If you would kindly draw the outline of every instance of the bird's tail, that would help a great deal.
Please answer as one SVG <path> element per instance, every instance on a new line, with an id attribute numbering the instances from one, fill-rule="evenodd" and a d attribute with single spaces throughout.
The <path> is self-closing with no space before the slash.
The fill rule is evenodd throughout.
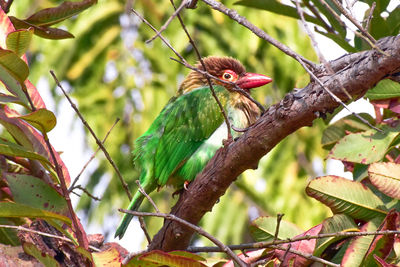
<path id="1" fill-rule="evenodd" d="M 125 213 L 117 229 L 114 238 L 119 237 L 119 239 L 122 239 L 129 224 L 133 217 L 133 215 Z M 133 198 L 128 207 L 128 209 L 133 211 L 137 211 L 142 202 L 145 197 L 142 193 L 139 192 L 139 189 L 135 194 Z M 149 182 L 151 183 L 144 183 L 142 186 L 145 192 L 149 193 L 156 189 L 157 185 L 155 183 Z"/>

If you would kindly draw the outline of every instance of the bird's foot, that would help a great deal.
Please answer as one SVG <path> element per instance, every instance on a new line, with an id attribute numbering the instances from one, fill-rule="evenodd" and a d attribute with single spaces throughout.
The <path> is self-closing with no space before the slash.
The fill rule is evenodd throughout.
<path id="1" fill-rule="evenodd" d="M 183 192 L 188 190 L 188 189 L 187 185 L 188 186 L 190 182 L 189 181 L 185 181 L 183 185 L 183 188 L 179 189 L 172 193 L 172 195 L 173 199 L 176 195 L 179 195 L 183 193 Z"/>
<path id="2" fill-rule="evenodd" d="M 182 188 L 183 189 L 179 189 L 172 193 L 172 197 L 175 198 L 176 195 L 181 195 L 183 193 L 184 189 Z"/>

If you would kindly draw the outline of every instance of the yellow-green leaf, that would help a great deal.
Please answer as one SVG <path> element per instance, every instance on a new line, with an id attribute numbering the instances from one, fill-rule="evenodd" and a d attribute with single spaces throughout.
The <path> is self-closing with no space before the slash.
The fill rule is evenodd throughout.
<path id="1" fill-rule="evenodd" d="M 21 204 L 28 205 L 28 206 L 60 214 L 66 215 L 68 212 L 67 204 L 64 197 L 59 194 L 55 189 L 42 180 L 36 177 L 30 175 L 24 174 L 16 174 L 6 173 L 5 177 L 7 181 L 15 202 Z"/>
<path id="2" fill-rule="evenodd" d="M 118 251 L 114 248 L 111 248 L 105 251 L 93 253 L 92 254 L 94 261 L 96 267 L 120 267 L 121 265 L 121 256 Z"/>
<path id="3" fill-rule="evenodd" d="M 23 246 L 24 252 L 32 256 L 45 266 L 48 267 L 56 267 L 61 265 L 51 256 L 39 250 L 34 244 L 28 243 L 24 243 Z"/>
<path id="4" fill-rule="evenodd" d="M 370 189 L 361 183 L 353 181 L 340 177 L 331 175 L 331 176 L 318 177 L 318 178 L 311 180 L 306 189 L 307 195 L 313 197 L 328 206 L 334 214 L 343 213 L 348 215 L 355 219 L 368 220 L 378 217 L 383 217 L 387 214 L 387 210 L 382 200 L 377 197 Z"/>
<path id="5" fill-rule="evenodd" d="M 374 163 L 369 166 L 368 171 L 369 178 L 372 184 L 376 186 L 379 190 L 389 196 L 395 198 L 400 199 L 400 164 L 389 162 L 383 163 Z"/>
<path id="6" fill-rule="evenodd" d="M 6 41 L 7 49 L 11 50 L 12 51 L 20 57 L 26 52 L 29 46 L 34 31 L 32 27 L 27 29 L 17 30 L 12 32 L 7 35 Z"/>
<path id="7" fill-rule="evenodd" d="M 69 225 L 71 225 L 71 221 L 68 217 L 58 214 L 44 210 L 35 208 L 20 204 L 12 202 L 0 202 L 0 217 L 25 217 L 34 218 L 51 219 L 55 219 L 60 220 L 68 224 Z"/>
<path id="8" fill-rule="evenodd" d="M 39 109 L 26 115 L 18 116 L 20 118 L 28 122 L 36 128 L 43 132 L 48 132 L 52 130 L 55 126 L 57 122 L 55 115 L 50 111 L 46 109 Z"/>

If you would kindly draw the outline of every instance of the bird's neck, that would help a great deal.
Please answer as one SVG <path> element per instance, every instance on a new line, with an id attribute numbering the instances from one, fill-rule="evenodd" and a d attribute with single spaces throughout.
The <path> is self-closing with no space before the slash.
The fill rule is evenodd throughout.
<path id="1" fill-rule="evenodd" d="M 202 75 L 194 71 L 193 71 L 189 73 L 189 74 L 184 80 L 181 84 L 177 93 L 177 97 L 178 96 L 185 94 L 194 90 L 198 88 L 204 87 L 209 85 L 208 84 L 206 78 Z"/>
<path id="2" fill-rule="evenodd" d="M 242 128 L 246 128 L 253 124 L 257 120 L 260 115 L 260 110 L 255 103 L 250 100 L 246 97 L 239 93 L 231 93 L 228 105 L 228 113 L 231 121 L 235 127 Z"/>

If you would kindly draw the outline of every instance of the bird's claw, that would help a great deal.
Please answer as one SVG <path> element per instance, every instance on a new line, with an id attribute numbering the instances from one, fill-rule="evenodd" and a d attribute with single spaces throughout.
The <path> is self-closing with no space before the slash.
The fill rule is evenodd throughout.
<path id="1" fill-rule="evenodd" d="M 187 187 L 190 182 L 189 181 L 185 181 L 183 185 L 184 190 L 186 190 L 187 192 L 188 188 Z"/>
<path id="2" fill-rule="evenodd" d="M 249 128 L 250 127 L 242 128 L 238 128 L 233 125 L 231 125 L 231 127 L 234 131 L 239 132 L 246 132 Z"/>
<path id="3" fill-rule="evenodd" d="M 172 195 L 173 199 L 176 195 L 179 195 L 183 193 L 183 192 L 188 190 L 188 186 L 190 182 L 189 181 L 185 181 L 183 185 L 183 188 L 179 189 L 172 193 Z"/>

